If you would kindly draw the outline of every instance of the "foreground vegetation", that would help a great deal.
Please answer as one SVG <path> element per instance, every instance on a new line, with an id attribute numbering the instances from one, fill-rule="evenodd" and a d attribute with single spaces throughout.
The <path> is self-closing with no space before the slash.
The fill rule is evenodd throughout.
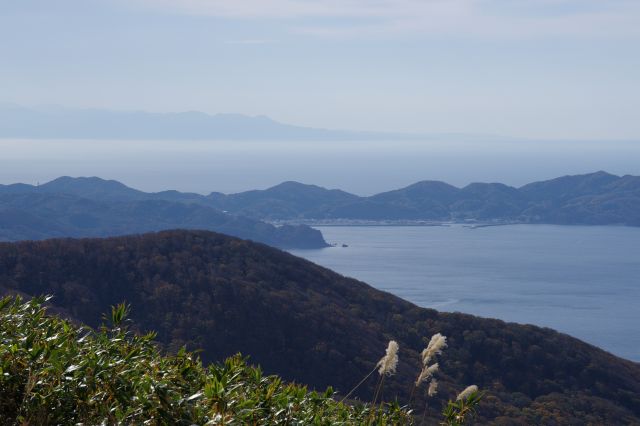
<path id="1" fill-rule="evenodd" d="M 96 332 L 78 327 L 56 317 L 47 316 L 41 304 L 45 299 L 34 299 L 24 304 L 20 298 L 3 298 L 0 303 L 0 424 L 14 424 L 229 424 L 361 424 L 369 422 L 377 424 L 406 424 L 410 422 L 409 414 L 396 404 L 383 404 L 375 410 L 366 405 L 352 406 L 334 401 L 331 388 L 324 393 L 310 392 L 303 386 L 285 383 L 276 376 L 264 376 L 260 369 L 247 365 L 240 355 L 229 358 L 222 364 L 213 364 L 205 369 L 195 355 L 182 350 L 172 356 L 162 356 L 153 342 L 153 334 L 138 336 L 130 332 L 123 323 L 126 313 L 124 305 L 113 308 L 110 327 L 103 326 Z"/>
<path id="2" fill-rule="evenodd" d="M 413 423 L 411 412 L 394 403 L 348 405 L 332 399 L 333 391 L 330 387 L 324 393 L 310 392 L 304 386 L 284 383 L 278 376 L 264 376 L 260 368 L 249 366 L 240 354 L 229 358 L 224 362 L 204 368 L 197 357 L 183 349 L 173 356 L 161 355 L 153 341 L 154 333 L 141 336 L 130 332 L 125 323 L 129 308 L 122 304 L 112 308 L 109 327 L 104 325 L 97 331 L 83 329 L 57 317 L 47 316 L 42 304 L 47 298 L 36 298 L 24 303 L 20 297 L 0 299 L 0 421 L 4 424 L 28 425 L 71 424 L 179 424 L 189 425 L 278 424 L 316 424 L 338 425 L 365 424 L 392 425 Z M 456 402 L 449 402 L 443 413 L 445 425 L 462 425 L 473 413 L 481 398 L 474 385 L 460 393 Z M 394 374 L 398 362 L 397 343 L 390 341 L 391 350 L 378 363 L 381 377 Z"/>

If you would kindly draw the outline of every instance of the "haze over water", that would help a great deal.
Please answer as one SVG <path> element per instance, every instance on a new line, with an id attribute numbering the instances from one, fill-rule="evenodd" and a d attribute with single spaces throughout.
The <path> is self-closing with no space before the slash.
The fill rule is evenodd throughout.
<path id="1" fill-rule="evenodd" d="M 348 246 L 314 250 L 297 250 L 293 253 L 345 275 L 361 280 L 419 305 L 445 311 L 455 311 L 554 328 L 631 360 L 640 361 L 640 309 L 640 228 L 533 225 L 496 226 L 472 229 L 457 225 L 449 227 L 320 227 L 327 241 Z"/>
<path id="2" fill-rule="evenodd" d="M 289 142 L 245 141 L 122 141 L 100 140 L 20 140 L 0 139 L 0 184 L 21 182 L 33 184 L 46 182 L 61 176 L 97 176 L 107 179 L 115 179 L 135 188 L 147 191 L 177 190 L 204 193 L 215 191 L 228 193 L 269 187 L 288 180 L 341 189 L 361 195 L 368 195 L 409 185 L 421 180 L 441 180 L 461 187 L 472 182 L 499 182 L 515 186 L 569 174 L 588 173 L 601 170 L 616 174 L 640 174 L 640 142 L 541 142 L 521 140 L 485 139 L 461 136 L 445 136 L 421 141 L 354 141 L 346 142 L 324 141 Z"/>

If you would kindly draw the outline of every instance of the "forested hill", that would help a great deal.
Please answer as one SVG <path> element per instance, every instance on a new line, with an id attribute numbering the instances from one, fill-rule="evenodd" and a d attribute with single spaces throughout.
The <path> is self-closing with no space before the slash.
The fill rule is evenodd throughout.
<path id="1" fill-rule="evenodd" d="M 54 293 L 54 303 L 75 319 L 96 327 L 109 306 L 125 300 L 131 304 L 134 323 L 139 330 L 157 330 L 157 339 L 172 351 L 184 344 L 191 348 L 202 348 L 204 361 L 218 360 L 240 351 L 269 371 L 321 389 L 331 384 L 344 394 L 366 375 L 384 352 L 388 339 L 397 339 L 401 348 L 398 374 L 385 383 L 384 398 L 406 402 L 419 365 L 419 353 L 425 345 L 425 339 L 438 331 L 449 337 L 449 346 L 441 358 L 440 393 L 430 403 L 434 408 L 468 384 L 476 384 L 489 391 L 479 411 L 483 421 L 498 424 L 640 424 L 640 366 L 553 330 L 460 314 L 447 314 L 425 309 L 281 251 L 262 245 L 206 231 L 170 231 L 137 236 L 79 240 L 65 239 L 0 244 L 0 289 L 31 294 Z M 375 378 L 362 387 L 359 396 L 370 400 Z"/>
<path id="2" fill-rule="evenodd" d="M 209 197 L 216 207 L 255 218 L 274 220 L 330 221 L 343 220 L 396 221 L 418 220 L 437 221 L 494 221 L 528 223 L 604 225 L 613 224 L 640 226 L 640 176 L 616 176 L 602 171 L 590 174 L 560 177 L 555 179 L 533 183 L 517 188 L 499 183 L 473 183 L 461 188 L 438 181 L 422 181 L 403 188 L 366 197 L 361 197 L 338 190 L 331 190 L 295 182 L 287 182 L 265 190 L 226 195 L 213 192 Z"/>
<path id="3" fill-rule="evenodd" d="M 327 245 L 319 231 L 303 225 L 287 225 L 279 227 L 254 219 L 226 213 L 212 205 L 198 202 L 198 194 L 184 194 L 168 191 L 159 195 L 149 194 L 128 187 L 118 182 L 94 178 L 73 178 L 63 177 L 43 185 L 35 186 L 22 184 L 0 185 L 0 241 L 11 241 L 60 237 L 102 237 L 172 229 L 200 229 L 217 231 L 283 248 L 321 248 Z"/>
<path id="4" fill-rule="evenodd" d="M 0 185 L 0 235 L 7 233 L 41 235 L 45 237 L 64 236 L 111 236 L 117 228 L 118 234 L 174 228 L 204 228 L 282 246 L 267 239 L 239 233 L 234 229 L 209 226 L 201 219 L 211 209 L 260 221 L 310 224 L 327 222 L 358 221 L 434 221 L 565 224 L 570 225 L 617 225 L 640 226 L 640 176 L 617 176 L 601 171 L 583 175 L 567 176 L 528 184 L 518 188 L 499 183 L 473 183 L 461 188 L 438 181 L 422 181 L 400 189 L 363 197 L 340 190 L 288 181 L 264 190 L 254 190 L 233 194 L 213 192 L 208 195 L 170 191 L 148 193 L 128 187 L 119 182 L 95 178 L 80 178 L 62 177 L 38 187 L 24 184 Z M 131 212 L 140 213 L 150 225 L 145 228 L 133 219 L 127 228 L 113 222 L 113 215 L 125 216 Z M 309 247 L 318 247 L 325 243 L 313 237 L 308 229 L 297 229 L 297 239 Z M 184 213 L 187 217 L 164 216 L 157 218 L 149 214 L 155 204 L 168 213 L 173 208 L 179 215 L 185 205 L 195 212 Z M 59 205 L 68 202 L 60 196 L 70 197 L 71 209 L 61 209 Z M 69 224 L 73 224 L 74 232 L 60 233 Z M 94 213 L 95 202 L 101 206 L 97 210 L 104 210 L 102 215 Z M 159 218 L 163 225 L 155 225 Z M 290 236 L 293 232 L 282 232 Z"/>

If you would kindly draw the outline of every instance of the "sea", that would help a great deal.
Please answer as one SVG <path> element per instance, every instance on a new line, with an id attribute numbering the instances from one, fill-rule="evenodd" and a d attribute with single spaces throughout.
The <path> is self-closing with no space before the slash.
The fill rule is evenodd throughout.
<path id="1" fill-rule="evenodd" d="M 490 141 L 437 139 L 420 141 L 196 141 L 148 140 L 90 140 L 0 139 L 0 184 L 22 183 L 41 184 L 61 176 L 96 176 L 106 179 L 114 179 L 134 188 L 149 192 L 162 191 L 169 189 L 207 194 L 213 191 L 228 193 L 267 188 L 289 180 L 344 190 L 361 196 L 400 188 L 422 180 L 441 180 L 456 186 L 464 186 L 473 182 L 499 182 L 514 186 L 570 174 L 582 174 L 603 170 L 617 175 L 638 174 L 640 161 L 640 143 L 636 141 L 530 141 L 516 140 Z"/>
<path id="2" fill-rule="evenodd" d="M 349 277 L 355 278 L 421 306 L 449 312 L 461 312 L 513 322 L 549 327 L 573 336 L 627 359 L 640 361 L 640 228 L 613 226 L 512 225 L 477 227 L 455 224 L 446 226 L 318 226 L 327 241 L 336 246 L 314 250 L 291 250 L 297 255 Z"/>

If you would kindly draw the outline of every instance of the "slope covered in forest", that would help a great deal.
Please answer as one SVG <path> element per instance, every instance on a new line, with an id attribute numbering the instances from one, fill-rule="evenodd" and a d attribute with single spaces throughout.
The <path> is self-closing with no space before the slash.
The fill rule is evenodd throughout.
<path id="1" fill-rule="evenodd" d="M 373 368 L 390 339 L 398 340 L 401 349 L 398 373 L 385 383 L 384 399 L 406 402 L 420 365 L 419 353 L 425 345 L 425 339 L 438 332 L 447 336 L 450 344 L 441 358 L 440 393 L 429 403 L 435 408 L 470 383 L 489 391 L 480 408 L 481 420 L 498 424 L 640 424 L 640 365 L 619 358 L 569 336 L 548 329 L 425 309 L 296 257 L 266 246 L 206 231 L 171 231 L 143 235 L 103 239 L 53 240 L 0 244 L 0 288 L 32 295 L 47 293 L 55 295 L 53 302 L 77 320 L 96 327 L 111 305 L 124 301 L 131 303 L 133 324 L 141 331 L 156 330 L 158 340 L 171 352 L 186 344 L 190 349 L 201 348 L 205 362 L 220 360 L 239 351 L 269 372 L 321 389 L 331 385 L 344 394 Z M 375 380 L 369 380 L 357 393 L 362 399 L 370 399 Z"/>
<path id="2" fill-rule="evenodd" d="M 278 227 L 258 220 L 224 212 L 212 205 L 198 202 L 203 196 L 168 191 L 160 194 L 150 194 L 127 187 L 119 182 L 93 178 L 77 178 L 63 177 L 39 186 L 20 184 L 0 185 L 0 241 L 11 241 L 60 237 L 102 237 L 172 229 L 200 229 L 217 231 L 283 248 L 319 248 L 327 246 L 320 231 L 304 225 L 287 225 Z"/>

